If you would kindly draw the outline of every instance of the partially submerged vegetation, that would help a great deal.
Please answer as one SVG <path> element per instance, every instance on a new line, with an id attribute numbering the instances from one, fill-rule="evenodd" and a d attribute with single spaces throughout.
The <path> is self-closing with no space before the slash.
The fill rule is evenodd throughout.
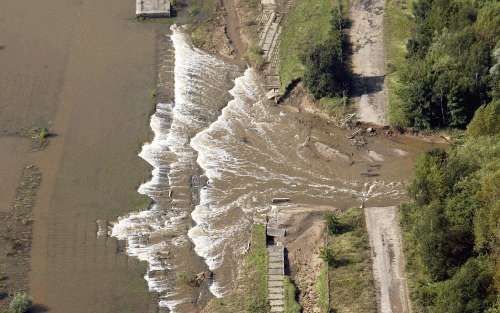
<path id="1" fill-rule="evenodd" d="M 219 1 L 213 0 L 193 0 L 177 20 L 181 23 L 189 25 L 188 31 L 190 32 L 193 44 L 196 46 L 211 51 L 215 43 L 213 41 L 214 30 L 217 24 L 216 21 L 218 17 L 218 11 L 220 7 Z"/>
<path id="2" fill-rule="evenodd" d="M 412 202 L 401 207 L 411 293 L 414 311 L 420 313 L 466 313 L 498 312 L 498 295 L 500 283 L 500 273 L 498 269 L 500 250 L 500 231 L 499 227 L 500 213 L 500 117 L 500 104 L 498 100 L 478 110 L 468 129 L 466 137 L 446 151 L 434 150 L 420 157 L 415 165 L 415 176 L 409 189 Z"/>
<path id="3" fill-rule="evenodd" d="M 1 308 L 0 311 L 2 313 L 28 313 L 31 309 L 33 305 L 33 303 L 30 297 L 24 292 L 18 292 L 13 295 L 7 309 L 2 310 Z"/>
<path id="4" fill-rule="evenodd" d="M 323 281 L 328 274 L 330 306 L 333 311 L 339 313 L 347 312 L 368 313 L 377 312 L 375 285 L 373 278 L 369 242 L 362 209 L 353 208 L 335 215 L 331 215 L 327 216 L 327 222 L 329 226 L 329 235 L 328 246 L 322 251 L 329 251 L 322 254 L 327 255 L 325 259 L 329 265 L 328 272 L 321 273 L 317 286 L 320 297 L 320 301 L 325 301 L 321 290 L 325 289 Z M 323 303 L 320 304 L 324 307 Z"/>

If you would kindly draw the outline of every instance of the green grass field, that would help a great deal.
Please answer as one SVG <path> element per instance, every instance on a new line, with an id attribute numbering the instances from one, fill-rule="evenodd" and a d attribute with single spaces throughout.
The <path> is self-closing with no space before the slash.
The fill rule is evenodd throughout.
<path id="1" fill-rule="evenodd" d="M 284 305 L 285 313 L 300 313 L 301 311 L 301 307 L 298 303 L 296 299 L 296 296 L 297 290 L 295 286 L 291 280 L 287 277 L 285 277 L 284 280 L 283 284 L 284 288 Z"/>
<path id="2" fill-rule="evenodd" d="M 329 313 L 330 306 L 329 295 L 329 286 L 328 267 L 326 262 L 324 266 L 321 270 L 318 276 L 318 280 L 316 282 L 315 287 L 318 297 L 318 305 L 321 310 L 321 313 Z"/>
<path id="3" fill-rule="evenodd" d="M 330 300 L 330 305 L 334 312 L 341 313 L 355 312 L 358 313 L 377 313 L 377 308 L 375 286 L 373 277 L 369 242 L 364 220 L 363 210 L 358 208 L 353 208 L 341 213 L 337 215 L 339 221 L 345 230 L 338 234 L 330 235 L 329 240 L 329 247 L 333 250 L 333 254 L 335 259 L 334 266 L 330 266 L 329 275 Z"/>

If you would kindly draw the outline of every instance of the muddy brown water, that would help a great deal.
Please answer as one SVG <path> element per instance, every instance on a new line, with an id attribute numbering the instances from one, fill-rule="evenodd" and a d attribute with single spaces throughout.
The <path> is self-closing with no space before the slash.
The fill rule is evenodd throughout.
<path id="1" fill-rule="evenodd" d="M 148 119 L 153 107 L 151 92 L 155 86 L 156 31 L 169 32 L 164 26 L 137 23 L 134 18 L 134 3 L 127 1 L 70 1 L 56 0 L 33 2 L 7 0 L 2 2 L 0 13 L 0 44 L 3 48 L 0 52 L 0 124 L 1 134 L 15 134 L 21 129 L 48 125 L 57 135 L 43 152 L 31 153 L 22 139 L 15 136 L 0 140 L 8 148 L 1 153 L 2 182 L 5 177 L 13 184 L 18 181 L 23 165 L 33 163 L 40 167 L 43 177 L 34 213 L 35 218 L 29 291 L 36 303 L 46 306 L 50 312 L 156 312 L 157 302 L 148 291 L 144 279 L 145 265 L 126 255 L 114 239 L 96 239 L 96 219 L 113 219 L 140 206 L 136 189 L 139 182 L 147 179 L 149 167 L 136 156 L 140 145 L 149 138 Z M 9 187 L 1 189 L 1 204 L 8 203 L 13 190 Z M 3 167 L 19 168 L 18 175 Z"/>

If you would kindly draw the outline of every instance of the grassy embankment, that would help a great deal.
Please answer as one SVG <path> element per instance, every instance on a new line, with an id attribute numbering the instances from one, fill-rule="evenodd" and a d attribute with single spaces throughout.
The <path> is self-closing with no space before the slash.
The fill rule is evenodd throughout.
<path id="1" fill-rule="evenodd" d="M 340 10 L 342 17 L 347 18 L 349 5 L 348 0 L 340 0 L 336 1 L 326 0 L 317 0 L 312 2 L 304 1 L 300 1 L 291 10 L 284 24 L 281 37 L 280 52 L 280 69 L 281 91 L 283 94 L 293 82 L 303 78 L 306 70 L 304 62 L 304 56 L 311 51 L 314 47 L 318 47 L 332 37 L 332 20 L 334 10 Z M 320 105 L 329 111 L 334 108 L 343 107 L 345 104 L 345 99 L 339 98 L 321 98 Z"/>
<path id="2" fill-rule="evenodd" d="M 238 279 L 241 285 L 237 286 L 234 292 L 222 299 L 215 299 L 209 303 L 203 312 L 208 313 L 230 313 L 242 311 L 256 313 L 267 313 L 270 309 L 267 296 L 268 290 L 268 286 L 267 281 L 268 277 L 267 270 L 268 256 L 266 246 L 265 225 L 254 225 L 251 232 L 251 240 L 250 249 L 245 257 L 244 262 L 243 270 L 241 275 Z"/>
<path id="3" fill-rule="evenodd" d="M 321 310 L 321 313 L 329 313 L 330 306 L 329 285 L 329 272 L 328 274 L 329 269 L 328 264 L 325 263 L 318 276 L 318 280 L 316 282 L 315 287 L 318 297 L 318 306 Z"/>
<path id="4" fill-rule="evenodd" d="M 216 22 L 218 15 L 219 2 L 215 0 L 193 0 L 187 8 L 182 12 L 178 18 L 179 23 L 188 25 L 188 31 L 191 35 L 193 44 L 198 47 L 208 50 L 212 50 L 215 45 L 214 40 L 214 31 L 217 23 Z"/>
<path id="5" fill-rule="evenodd" d="M 339 313 L 347 312 L 366 313 L 375 313 L 377 310 L 375 286 L 373 277 L 369 243 L 364 217 L 362 209 L 354 208 L 334 215 L 335 223 L 335 227 L 332 227 L 331 218 L 327 218 L 329 226 L 329 232 L 328 247 L 321 252 L 324 257 L 326 253 L 329 257 L 326 260 L 328 264 L 328 278 L 321 278 L 327 276 L 326 271 L 320 275 L 320 279 L 317 284 L 317 289 L 323 302 L 326 297 L 324 294 L 326 287 L 323 281 L 329 280 L 329 290 L 330 306 L 333 311 Z"/>
<path id="6" fill-rule="evenodd" d="M 405 62 L 406 48 L 406 42 L 411 35 L 415 26 L 411 14 L 411 0 L 398 1 L 394 0 L 387 0 L 386 3 L 384 18 L 384 42 L 386 65 L 386 78 L 388 94 L 389 108 L 389 121 L 391 125 L 398 126 L 405 126 L 405 119 L 401 107 L 401 99 L 394 93 L 398 84 L 398 70 L 402 67 Z"/>
<path id="7" fill-rule="evenodd" d="M 300 313 L 301 311 L 301 307 L 296 300 L 297 291 L 295 286 L 293 282 L 287 277 L 285 277 L 284 282 L 284 305 L 285 313 Z"/>

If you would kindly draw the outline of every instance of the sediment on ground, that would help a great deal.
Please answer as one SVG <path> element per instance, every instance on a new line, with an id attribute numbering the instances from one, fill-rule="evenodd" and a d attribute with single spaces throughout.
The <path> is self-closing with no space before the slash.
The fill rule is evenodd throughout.
<path id="1" fill-rule="evenodd" d="M 2 227 L 0 227 L 0 310 L 6 307 L 14 294 L 18 292 L 28 292 L 28 278 L 26 274 L 30 268 L 30 254 L 32 235 L 32 230 L 33 216 L 32 212 L 36 197 L 42 178 L 42 176 L 39 168 L 33 165 L 28 165 L 23 170 L 18 186 L 17 186 L 14 200 L 6 211 L 0 211 L 0 219 L 2 222 Z"/>

